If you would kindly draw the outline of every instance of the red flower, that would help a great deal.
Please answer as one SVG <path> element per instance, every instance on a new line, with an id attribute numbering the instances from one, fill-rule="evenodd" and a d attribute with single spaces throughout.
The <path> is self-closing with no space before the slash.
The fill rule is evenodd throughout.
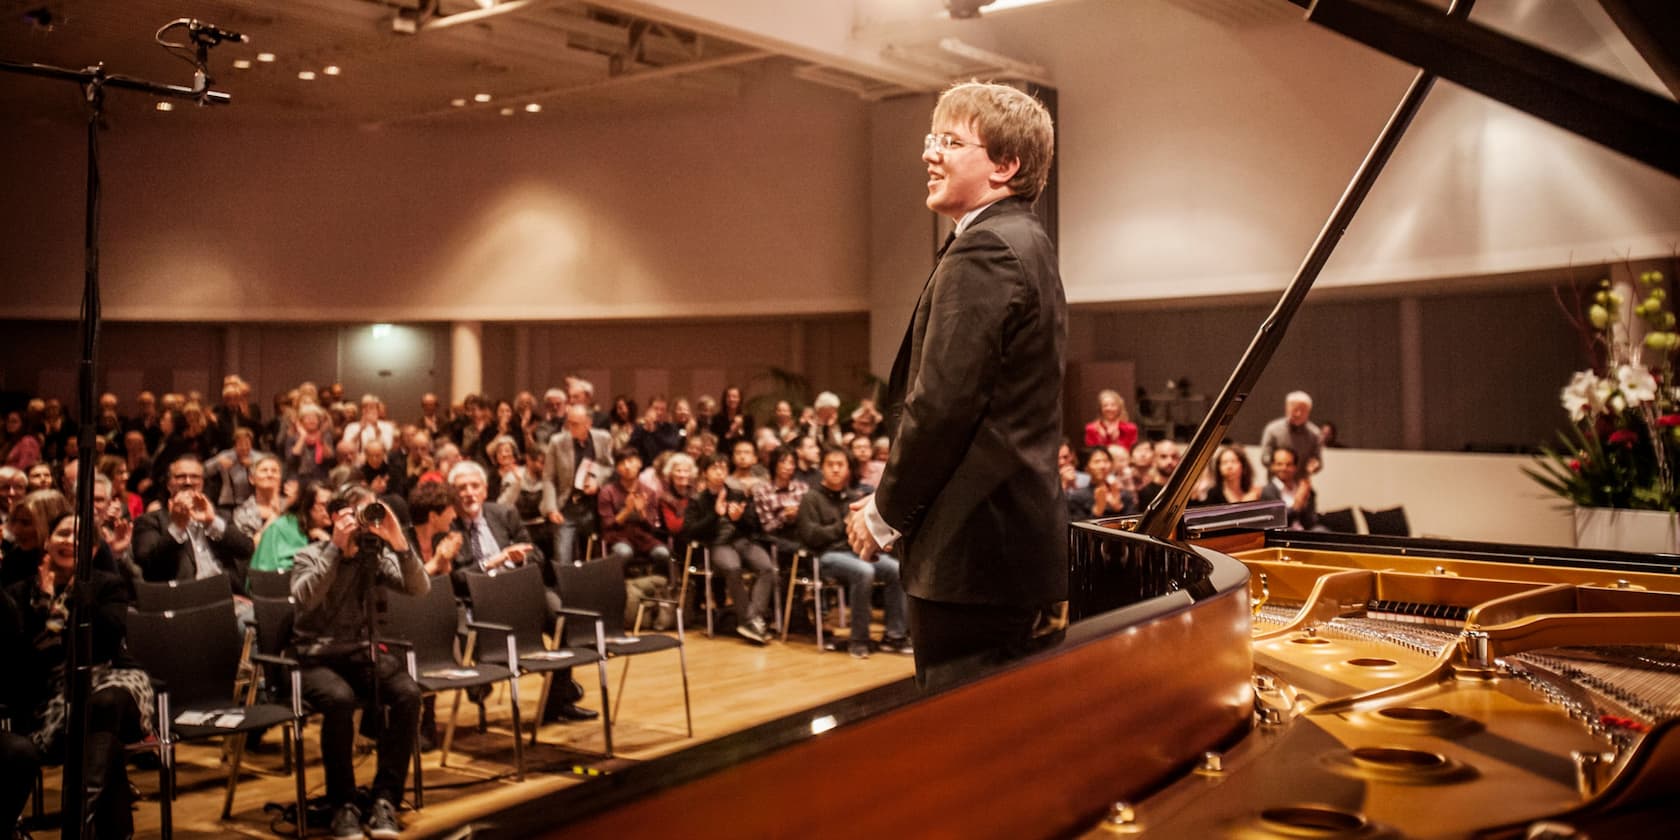
<path id="1" fill-rule="evenodd" d="M 1578 459 L 1572 459 L 1567 463 L 1570 470 L 1577 473 L 1581 472 L 1583 465 L 1583 460 L 1576 458 Z"/>
<path id="2" fill-rule="evenodd" d="M 1611 433 L 1607 442 L 1611 445 L 1620 445 L 1631 448 L 1633 444 L 1637 442 L 1638 436 L 1635 432 L 1625 429 L 1621 429 Z"/>
<path id="3" fill-rule="evenodd" d="M 1657 417 L 1656 424 L 1658 427 L 1669 428 L 1680 426 L 1680 413 L 1672 413 Z"/>

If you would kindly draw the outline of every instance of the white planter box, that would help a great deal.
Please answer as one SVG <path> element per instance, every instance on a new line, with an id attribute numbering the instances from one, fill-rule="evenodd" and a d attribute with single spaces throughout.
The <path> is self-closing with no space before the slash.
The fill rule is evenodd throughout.
<path id="1" fill-rule="evenodd" d="M 1575 543 L 1576 547 L 1646 553 L 1680 553 L 1680 513 L 1609 508 L 1586 508 L 1576 507 L 1574 511 Z"/>

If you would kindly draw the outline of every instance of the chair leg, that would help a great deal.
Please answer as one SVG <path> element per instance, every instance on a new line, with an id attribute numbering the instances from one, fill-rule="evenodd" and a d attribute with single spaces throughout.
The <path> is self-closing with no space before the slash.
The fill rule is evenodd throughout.
<path id="1" fill-rule="evenodd" d="M 612 739 L 612 716 L 606 712 L 610 707 L 610 700 L 605 657 L 597 661 L 603 712 L 601 716 L 604 728 L 605 746 L 605 755 L 610 758 L 615 754 Z"/>
<path id="2" fill-rule="evenodd" d="M 533 718 L 533 730 L 531 735 L 530 744 L 534 747 L 538 742 L 538 733 L 542 724 L 542 715 L 547 703 L 554 677 L 553 672 L 547 672 L 542 675 L 542 688 L 539 695 L 537 707 L 537 713 Z M 602 717 L 608 717 L 604 712 Z"/>
<path id="3" fill-rule="evenodd" d="M 293 736 L 291 740 L 294 752 L 292 756 L 293 763 L 297 820 L 297 828 L 296 837 L 301 838 L 307 835 L 307 787 L 305 775 L 303 732 L 303 719 L 294 719 L 291 729 Z"/>
<path id="4" fill-rule="evenodd" d="M 464 691 L 459 688 L 453 692 L 451 707 L 440 748 L 440 767 L 446 767 L 452 746 L 454 734 L 456 730 L 458 715 Z"/>
<path id="5" fill-rule="evenodd" d="M 39 820 L 44 814 L 44 772 L 38 767 L 35 779 L 33 796 L 31 802 L 31 814 L 33 818 Z"/>
<path id="6" fill-rule="evenodd" d="M 294 735 L 292 728 L 289 727 L 282 730 L 282 763 L 281 772 L 285 774 L 290 774 L 292 770 L 292 744 Z M 298 737 L 301 737 L 301 723 L 300 725 Z"/>
<path id="7" fill-rule="evenodd" d="M 612 714 L 615 720 L 623 701 L 624 691 L 624 687 L 627 681 L 628 672 L 633 659 L 626 657 L 623 661 L 624 666 L 621 672 L 621 676 L 614 706 L 612 710 Z"/>
<path id="8" fill-rule="evenodd" d="M 415 812 L 424 808 L 424 789 L 422 759 L 422 752 L 420 742 L 420 727 L 417 721 L 415 733 L 415 739 L 412 754 L 414 785 L 414 794 L 413 803 Z"/>
<path id="9" fill-rule="evenodd" d="M 798 584 L 797 555 L 790 569 L 786 599 L 786 607 L 783 613 L 783 618 L 781 628 L 781 640 L 785 643 L 788 637 L 790 621 L 786 618 L 792 614 L 795 592 Z"/>
<path id="10" fill-rule="evenodd" d="M 222 821 L 230 818 L 232 805 L 240 774 L 247 736 L 242 733 L 230 738 L 231 748 L 225 752 L 228 756 L 229 773 L 221 816 Z"/>
<path id="11" fill-rule="evenodd" d="M 524 781 L 523 765 L 524 763 L 522 726 L 517 673 L 510 679 L 509 686 L 510 703 L 513 726 L 513 742 L 516 770 L 516 781 Z"/>

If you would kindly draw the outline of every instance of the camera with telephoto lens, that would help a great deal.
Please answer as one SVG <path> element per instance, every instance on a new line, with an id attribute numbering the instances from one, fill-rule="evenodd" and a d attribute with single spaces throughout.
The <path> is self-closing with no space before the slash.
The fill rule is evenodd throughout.
<path id="1" fill-rule="evenodd" d="M 371 501 L 356 510 L 356 520 L 360 528 L 355 537 L 358 556 L 369 557 L 377 557 L 385 546 L 385 540 L 374 529 L 384 523 L 389 514 L 385 505 L 377 501 Z"/>

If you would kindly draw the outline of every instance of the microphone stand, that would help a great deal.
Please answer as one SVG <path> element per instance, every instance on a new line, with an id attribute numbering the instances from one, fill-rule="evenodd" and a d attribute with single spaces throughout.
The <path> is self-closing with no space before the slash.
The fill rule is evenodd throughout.
<path id="1" fill-rule="evenodd" d="M 81 358 L 78 367 L 79 451 L 75 507 L 77 515 L 76 551 L 66 648 L 65 687 L 69 712 L 61 804 L 63 837 L 93 837 L 86 801 L 85 752 L 92 667 L 92 617 L 96 610 L 89 579 L 96 535 L 97 512 L 92 509 L 96 455 L 96 387 L 97 353 L 101 319 L 99 278 L 100 180 L 98 134 L 102 121 L 106 88 L 132 90 L 155 96 L 196 101 L 202 104 L 229 104 L 230 94 L 210 90 L 205 68 L 207 49 L 200 47 L 193 88 L 164 84 L 106 72 L 102 63 L 78 70 L 47 65 L 0 60 L 0 71 L 77 83 L 88 104 L 84 279 L 80 316 Z"/>

